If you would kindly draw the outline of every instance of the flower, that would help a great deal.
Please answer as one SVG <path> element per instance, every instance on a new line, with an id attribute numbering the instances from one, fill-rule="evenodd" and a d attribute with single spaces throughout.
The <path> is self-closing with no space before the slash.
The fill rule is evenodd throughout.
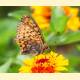
<path id="1" fill-rule="evenodd" d="M 31 8 L 33 11 L 32 15 L 35 20 L 40 27 L 42 29 L 44 29 L 47 28 L 45 29 L 49 28 L 49 25 L 51 13 L 51 8 L 48 6 L 32 6 Z"/>
<path id="2" fill-rule="evenodd" d="M 33 12 L 32 15 L 35 20 L 41 29 L 44 29 L 44 30 L 46 29 L 49 30 L 49 26 L 50 26 L 50 18 L 51 18 L 51 7 L 50 6 L 33 6 L 31 7 L 33 9 Z M 74 7 L 64 6 L 64 7 L 62 7 L 66 15 L 66 16 L 69 16 L 69 19 L 65 26 L 66 26 L 66 28 L 67 30 L 71 30 L 71 31 L 78 31 L 80 27 L 80 20 L 79 21 L 78 12 L 79 12 L 79 9 Z M 53 15 L 54 15 L 54 14 Z M 67 26 L 66 26 L 67 25 Z"/>
<path id="3" fill-rule="evenodd" d="M 79 11 L 79 9 L 77 8 L 73 8 L 68 6 L 64 6 L 63 8 L 65 13 L 66 13 L 67 16 L 77 16 Z"/>
<path id="4" fill-rule="evenodd" d="M 68 59 L 67 59 L 63 56 L 62 55 L 58 55 L 57 53 L 51 51 L 50 53 L 44 54 L 46 53 L 40 54 L 39 55 L 32 57 L 34 58 L 24 60 L 23 62 L 24 64 L 19 70 L 19 72 L 24 73 L 28 72 L 31 73 L 54 73 L 66 70 L 68 69 L 65 67 L 69 65 Z"/>
<path id="5" fill-rule="evenodd" d="M 69 29 L 73 31 L 78 31 L 80 27 L 80 22 L 79 17 L 75 16 L 77 17 L 73 16 L 75 17 L 71 17 L 67 23 L 68 30 Z"/>
<path id="6" fill-rule="evenodd" d="M 67 23 L 67 29 L 68 29 L 72 31 L 78 31 L 80 27 L 80 20 L 78 16 L 79 9 L 77 8 L 73 8 L 66 6 L 65 5 L 64 10 L 67 16 L 69 16 L 69 19 Z"/>

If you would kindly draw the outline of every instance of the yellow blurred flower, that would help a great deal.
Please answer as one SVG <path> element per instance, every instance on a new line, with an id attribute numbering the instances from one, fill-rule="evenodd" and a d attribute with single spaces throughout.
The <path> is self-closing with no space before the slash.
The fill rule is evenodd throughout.
<path id="1" fill-rule="evenodd" d="M 45 29 L 49 28 L 49 24 L 51 15 L 51 7 L 47 6 L 32 6 L 31 9 L 33 10 L 33 14 L 32 15 L 35 20 L 40 27 L 42 29 L 44 29 L 47 28 Z"/>
<path id="2" fill-rule="evenodd" d="M 66 7 L 63 7 L 65 12 L 67 16 L 77 16 L 79 11 L 79 9 L 77 8 L 72 8 L 68 6 L 64 6 Z"/>
<path id="3" fill-rule="evenodd" d="M 30 59 L 27 59 L 23 61 L 24 63 L 24 64 L 19 70 L 19 72 L 24 73 L 28 73 L 26 72 L 33 73 L 54 73 L 67 70 L 68 69 L 64 66 L 68 66 L 69 64 L 68 60 L 67 59 L 66 60 L 64 56 L 60 55 L 59 55 L 56 53 L 51 51 L 50 53 L 46 54 L 42 53 L 44 54 L 40 54 Z"/>
<path id="4" fill-rule="evenodd" d="M 73 31 L 78 31 L 80 27 L 80 22 L 79 17 L 75 16 L 73 17 L 71 17 L 68 22 L 67 25 L 68 29 L 72 30 Z"/>
<path id="5" fill-rule="evenodd" d="M 64 10 L 67 16 L 69 16 L 69 19 L 67 23 L 67 29 L 68 29 L 72 31 L 78 31 L 80 27 L 80 20 L 78 16 L 79 9 L 77 8 L 73 8 L 66 6 L 65 5 Z"/>
<path id="6" fill-rule="evenodd" d="M 49 30 L 50 23 L 51 11 L 51 7 L 49 6 L 33 6 L 31 7 L 33 11 L 32 15 L 35 20 L 41 29 L 48 29 Z M 65 7 L 61 7 L 63 8 L 66 15 L 67 16 L 69 16 L 69 19 L 67 23 L 65 24 L 67 24 L 66 29 L 68 30 L 75 31 L 79 30 L 80 26 L 80 21 L 78 17 L 78 14 L 79 10 L 80 9 L 67 6 L 63 6 Z"/>

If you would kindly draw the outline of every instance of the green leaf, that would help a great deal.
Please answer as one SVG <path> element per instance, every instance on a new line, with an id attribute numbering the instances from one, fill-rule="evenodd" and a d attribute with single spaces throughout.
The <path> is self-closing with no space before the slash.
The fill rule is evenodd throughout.
<path id="1" fill-rule="evenodd" d="M 20 65 L 16 64 L 12 64 L 9 69 L 8 72 L 9 73 L 18 73 L 19 71 Z"/>
<path id="2" fill-rule="evenodd" d="M 11 64 L 13 60 L 11 59 L 10 59 L 1 66 L 0 67 L 0 73 L 2 73 L 3 71 L 3 73 L 8 71 L 8 69 L 9 69 Z"/>
<path id="3" fill-rule="evenodd" d="M 77 56 L 72 53 L 71 53 L 67 55 L 69 61 L 68 72 L 70 73 L 79 72 L 76 67 L 80 62 L 79 57 L 80 56 Z"/>
<path id="4" fill-rule="evenodd" d="M 31 11 L 29 7 L 27 7 L 25 8 L 23 10 L 23 8 L 9 13 L 8 14 L 9 17 L 12 17 L 18 20 L 19 20 L 23 17 L 21 16 L 27 15 L 31 15 Z"/>
<path id="5" fill-rule="evenodd" d="M 2 18 L 4 19 L 0 19 L 0 64 L 6 63 L 5 62 L 8 58 L 12 58 L 13 57 L 18 53 L 18 49 L 16 47 L 14 39 L 16 34 L 16 30 L 18 21 L 14 19 L 8 18 Z"/>
<path id="6" fill-rule="evenodd" d="M 50 27 L 53 33 L 54 32 L 56 34 L 62 34 L 64 32 L 68 18 L 65 14 L 61 7 L 57 7 L 59 6 L 56 7 L 52 7 L 52 13 L 51 20 Z"/>
<path id="7" fill-rule="evenodd" d="M 1 25 L 0 30 L 0 45 L 3 45 L 4 43 L 4 45 L 9 42 L 10 39 L 15 36 L 16 33 L 17 21 L 13 19 L 8 19 L 4 18 L 6 19 L 0 19 L 0 27 Z"/>
<path id="8" fill-rule="evenodd" d="M 1 6 L 0 9 L 0 18 L 3 18 L 8 16 L 8 13 L 16 10 L 20 8 L 21 7 L 13 6 L 15 7 L 11 6 Z"/>
<path id="9" fill-rule="evenodd" d="M 69 32 L 62 35 L 61 36 L 53 35 L 53 33 L 50 34 L 46 39 L 47 43 L 51 46 L 55 46 L 62 45 L 69 44 L 73 43 L 78 42 L 80 41 L 80 31 L 76 32 Z"/>

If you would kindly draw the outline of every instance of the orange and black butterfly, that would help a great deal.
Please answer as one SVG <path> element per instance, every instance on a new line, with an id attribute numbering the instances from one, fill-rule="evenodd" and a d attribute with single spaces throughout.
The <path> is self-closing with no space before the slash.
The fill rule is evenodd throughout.
<path id="1" fill-rule="evenodd" d="M 32 18 L 28 16 L 23 16 L 25 17 L 22 17 L 20 24 L 18 26 L 17 32 L 16 41 L 20 47 L 21 53 L 24 54 L 36 54 L 43 53 L 48 47 L 44 41 L 39 27 L 36 23 Z"/>

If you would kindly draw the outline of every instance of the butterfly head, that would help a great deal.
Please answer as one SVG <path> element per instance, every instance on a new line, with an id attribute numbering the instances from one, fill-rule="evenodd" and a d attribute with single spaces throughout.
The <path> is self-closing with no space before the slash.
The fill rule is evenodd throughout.
<path id="1" fill-rule="evenodd" d="M 27 23 L 31 22 L 31 17 L 29 16 L 24 16 L 21 18 L 21 22 L 25 24 L 29 24 Z"/>

